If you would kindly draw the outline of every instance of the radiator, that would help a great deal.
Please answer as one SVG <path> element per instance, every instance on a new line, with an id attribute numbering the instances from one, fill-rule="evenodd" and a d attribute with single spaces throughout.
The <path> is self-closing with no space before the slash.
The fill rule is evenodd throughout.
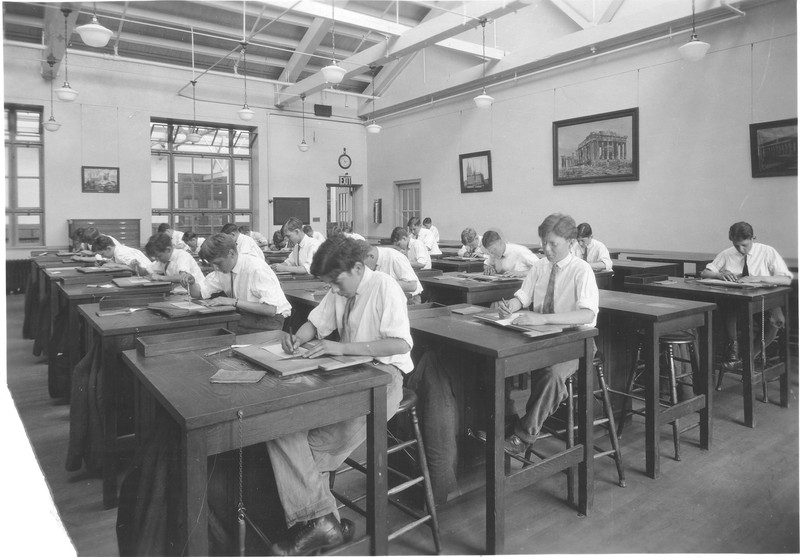
<path id="1" fill-rule="evenodd" d="M 24 293 L 30 277 L 31 265 L 30 259 L 6 260 L 6 290 L 7 294 Z"/>

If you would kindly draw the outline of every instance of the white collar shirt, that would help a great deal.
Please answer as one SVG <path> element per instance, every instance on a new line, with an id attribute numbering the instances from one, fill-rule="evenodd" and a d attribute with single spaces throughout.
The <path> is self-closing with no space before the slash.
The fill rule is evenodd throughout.
<path id="1" fill-rule="evenodd" d="M 430 229 L 423 227 L 421 227 L 418 234 L 418 240 L 422 242 L 428 250 L 431 255 L 439 255 L 442 253 L 438 245 L 438 230 L 436 234 Z"/>
<path id="2" fill-rule="evenodd" d="M 149 271 L 152 263 L 150 259 L 145 256 L 140 250 L 121 244 L 115 247 L 112 259 L 113 262 L 129 266 L 133 261 L 137 261 L 142 268 Z"/>
<path id="3" fill-rule="evenodd" d="M 194 277 L 196 283 L 199 284 L 203 282 L 204 276 L 198 264 L 192 256 L 187 252 L 183 250 L 173 249 L 172 254 L 169 261 L 166 265 L 159 261 L 152 262 L 150 270 L 151 273 L 175 275 L 185 272 Z"/>
<path id="4" fill-rule="evenodd" d="M 605 270 L 610 271 L 613 267 L 613 263 L 607 248 L 603 243 L 593 238 L 585 250 L 576 240 L 572 247 L 572 254 L 576 257 L 583 259 L 589 263 L 601 262 L 605 265 Z"/>
<path id="5" fill-rule="evenodd" d="M 312 235 L 313 239 L 317 240 L 320 244 L 327 240 L 326 239 L 324 235 L 320 232 L 315 230 Z"/>
<path id="6" fill-rule="evenodd" d="M 599 293 L 594 273 L 588 263 L 569 254 L 557 263 L 559 271 L 556 277 L 554 292 L 554 313 L 563 313 L 587 308 L 593 312 L 594 318 L 588 325 L 595 326 L 599 309 Z M 546 257 L 538 260 L 531 268 L 520 289 L 515 293 L 515 297 L 522 303 L 522 307 L 526 308 L 532 304 L 532 311 L 541 313 L 553 265 Z"/>
<path id="7" fill-rule="evenodd" d="M 200 284 L 202 298 L 208 299 L 213 293 L 223 291 L 227 297 L 231 297 L 246 301 L 268 304 L 276 306 L 276 313 L 288 317 L 291 313 L 291 306 L 284 294 L 277 277 L 265 260 L 247 256 L 239 256 L 230 274 L 218 271 L 211 271 Z"/>
<path id="8" fill-rule="evenodd" d="M 489 254 L 484 250 L 482 243 L 482 236 L 477 236 L 476 241 L 478 246 L 472 247 L 473 246 L 463 245 L 458 251 L 458 256 L 467 257 L 481 257 L 485 259 L 489 258 Z"/>
<path id="9" fill-rule="evenodd" d="M 183 236 L 183 232 L 177 230 L 173 230 L 171 236 L 173 248 L 178 249 L 182 249 L 186 247 L 186 244 L 182 241 Z"/>
<path id="10" fill-rule="evenodd" d="M 780 254 L 773 247 L 763 244 L 753 242 L 751 249 L 747 257 L 748 271 L 750 276 L 793 276 Z M 718 254 L 712 262 L 708 264 L 706 268 L 711 271 L 717 273 L 724 271 L 729 271 L 735 274 L 743 273 L 744 256 L 737 251 L 735 247 L 731 246 Z"/>
<path id="11" fill-rule="evenodd" d="M 506 247 L 502 256 L 498 258 L 490 255 L 488 259 L 487 264 L 493 267 L 497 273 L 516 272 L 527 272 L 539 259 L 531 250 L 521 245 L 510 243 L 506 243 Z"/>
<path id="12" fill-rule="evenodd" d="M 387 275 L 365 268 L 363 277 L 357 289 L 354 302 L 349 314 L 348 323 L 349 338 L 351 342 L 368 342 L 390 338 L 396 338 L 405 341 L 409 348 L 409 352 L 388 356 L 375 357 L 378 362 L 395 366 L 404 373 L 410 373 L 414 367 L 411 359 L 410 350 L 413 346 L 405 296 L 397 282 Z M 324 338 L 337 329 L 342 337 L 344 328 L 343 320 L 348 299 L 329 290 L 316 308 L 311 311 L 308 319 L 316 328 L 318 338 Z"/>
<path id="13" fill-rule="evenodd" d="M 310 267 L 314 256 L 320 244 L 318 241 L 304 234 L 303 235 L 298 245 L 295 245 L 290 254 L 284 262 L 286 265 L 301 266 L 305 269 L 306 273 L 310 273 Z"/>
<path id="14" fill-rule="evenodd" d="M 411 297 L 419 294 L 424 290 L 407 257 L 403 255 L 400 251 L 393 248 L 389 248 L 377 247 L 378 256 L 376 262 L 376 270 L 384 273 L 396 280 L 410 281 L 416 284 L 415 290 L 410 293 Z"/>
<path id="15" fill-rule="evenodd" d="M 252 256 L 263 261 L 265 260 L 263 252 L 256 242 L 250 236 L 239 233 L 236 239 L 237 250 L 239 254 L 244 255 Z"/>
<path id="16" fill-rule="evenodd" d="M 430 269 L 432 264 L 430 254 L 425 246 L 421 241 L 409 236 L 409 241 L 407 249 L 407 257 L 410 262 L 422 264 L 422 269 Z"/>

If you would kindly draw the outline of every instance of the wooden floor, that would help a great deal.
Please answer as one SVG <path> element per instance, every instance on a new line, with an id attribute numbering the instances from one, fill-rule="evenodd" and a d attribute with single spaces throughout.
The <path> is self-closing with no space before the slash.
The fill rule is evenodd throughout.
<path id="1" fill-rule="evenodd" d="M 601 553 L 798 553 L 798 435 L 797 364 L 795 359 L 791 385 L 791 408 L 759 403 L 756 410 L 757 428 L 742 427 L 741 384 L 727 379 L 722 392 L 716 393 L 712 451 L 699 450 L 697 428 L 685 434 L 682 462 L 673 461 L 670 427 L 662 431 L 662 478 L 654 481 L 644 476 L 643 427 L 639 418 L 625 430 L 623 445 L 628 487 L 618 488 L 613 461 L 604 459 L 596 462 L 596 493 L 593 514 L 582 518 L 565 503 L 565 477 L 558 474 L 537 485 L 507 496 L 506 525 L 506 553 L 513 554 Z M 116 510 L 102 510 L 101 481 L 82 472 L 69 473 L 64 470 L 70 409 L 49 399 L 46 384 L 47 367 L 43 359 L 32 356 L 32 341 L 21 339 L 23 295 L 7 295 L 7 382 L 15 404 L 66 531 L 79 556 L 113 556 L 118 554 L 115 535 Z M 484 552 L 484 489 L 478 489 L 439 508 L 444 554 L 478 554 Z M 390 543 L 391 555 L 433 554 L 433 542 L 423 527 Z M 25 554 L 44 554 L 45 540 L 34 535 L 21 546 Z M 12 504 L 4 494 L 4 506 L 25 514 L 30 508 L 26 496 Z M 14 482 L 14 476 L 4 474 L 4 489 Z M 777 399 L 777 384 L 771 384 L 772 397 Z M 17 535 L 4 536 L 4 545 Z M 36 486 L 26 484 L 24 494 Z"/>

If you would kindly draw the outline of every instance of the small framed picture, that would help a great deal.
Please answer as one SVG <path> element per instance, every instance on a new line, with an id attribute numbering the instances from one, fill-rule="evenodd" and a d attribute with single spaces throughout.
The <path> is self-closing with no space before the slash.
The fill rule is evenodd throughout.
<path id="1" fill-rule="evenodd" d="M 797 118 L 793 118 L 762 123 L 750 124 L 750 141 L 752 178 L 783 176 L 798 176 L 797 127 Z"/>
<path id="2" fill-rule="evenodd" d="M 639 180 L 638 133 L 638 108 L 622 110 L 553 122 L 553 185 L 628 181 Z"/>
<path id="3" fill-rule="evenodd" d="M 82 176 L 81 181 L 83 193 L 120 193 L 119 174 L 119 167 L 106 167 L 82 166 Z"/>
<path id="4" fill-rule="evenodd" d="M 461 189 L 461 193 L 484 192 L 488 192 L 492 191 L 492 178 L 491 157 L 490 150 L 459 155 Z"/>

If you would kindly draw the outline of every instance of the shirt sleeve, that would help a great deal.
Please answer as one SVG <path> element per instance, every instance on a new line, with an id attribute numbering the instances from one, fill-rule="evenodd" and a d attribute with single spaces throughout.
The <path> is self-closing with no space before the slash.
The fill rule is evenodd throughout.
<path id="1" fill-rule="evenodd" d="M 204 277 L 199 266 L 192 256 L 188 254 L 184 257 L 178 257 L 174 263 L 176 268 L 170 269 L 171 273 L 176 275 L 182 272 L 185 272 L 193 276 L 197 284 L 203 281 Z M 160 263 L 155 261 L 154 265 Z M 163 272 L 163 270 L 159 272 Z"/>
<path id="2" fill-rule="evenodd" d="M 531 305 L 533 299 L 534 289 L 540 273 L 537 265 L 531 267 L 523 282 L 522 286 L 520 288 L 514 295 L 521 303 L 523 309 Z"/>
<path id="3" fill-rule="evenodd" d="M 379 328 L 379 339 L 392 338 L 403 339 L 408 345 L 410 350 L 413 346 L 413 341 L 411 337 L 406 297 L 399 285 L 393 281 L 388 281 L 384 283 L 381 299 L 383 302 Z"/>
<path id="4" fill-rule="evenodd" d="M 768 266 L 771 276 L 787 276 L 793 279 L 793 276 L 785 262 L 775 248 L 769 247 L 770 252 L 770 256 L 768 260 Z"/>
<path id="5" fill-rule="evenodd" d="M 310 274 L 310 268 L 315 254 L 319 246 L 320 245 L 316 243 L 312 243 L 305 252 L 305 255 L 303 259 L 299 264 L 304 268 L 306 272 Z"/>
<path id="6" fill-rule="evenodd" d="M 605 265 L 605 270 L 609 271 L 613 269 L 613 264 L 608 248 L 603 244 L 599 244 L 598 249 L 598 256 L 599 260 Z"/>
<path id="7" fill-rule="evenodd" d="M 330 335 L 333 331 L 337 330 L 336 311 L 336 299 L 338 295 L 329 290 L 320 302 L 318 306 L 309 313 L 308 321 L 312 323 L 317 331 L 317 338 L 322 339 Z"/>
<path id="8" fill-rule="evenodd" d="M 712 272 L 716 273 L 720 273 L 725 267 L 725 262 L 724 251 L 718 254 L 711 263 L 707 264 L 706 269 Z"/>
<path id="9" fill-rule="evenodd" d="M 216 271 L 212 271 L 200 282 L 201 298 L 208 299 L 214 293 L 224 291 L 224 288 L 221 281 L 224 275 Z"/>
<path id="10" fill-rule="evenodd" d="M 576 276 L 576 307 L 579 309 L 588 309 L 593 312 L 595 323 L 599 312 L 599 292 L 596 279 L 590 266 L 586 263 L 586 269 Z"/>
<path id="11" fill-rule="evenodd" d="M 284 264 L 294 266 L 300 266 L 299 259 L 299 252 L 300 246 L 299 245 L 295 245 L 291 252 L 284 262 Z"/>
<path id="12" fill-rule="evenodd" d="M 276 307 L 276 313 L 288 317 L 291 313 L 291 306 L 285 296 L 278 279 L 274 272 L 268 267 L 257 269 L 253 274 L 249 285 L 250 294 L 259 299 L 259 303 L 268 304 Z"/>
<path id="13" fill-rule="evenodd" d="M 468 249 L 467 246 L 463 245 L 462 245 L 460 249 L 458 250 L 457 255 L 462 257 L 466 255 L 468 253 Z"/>

